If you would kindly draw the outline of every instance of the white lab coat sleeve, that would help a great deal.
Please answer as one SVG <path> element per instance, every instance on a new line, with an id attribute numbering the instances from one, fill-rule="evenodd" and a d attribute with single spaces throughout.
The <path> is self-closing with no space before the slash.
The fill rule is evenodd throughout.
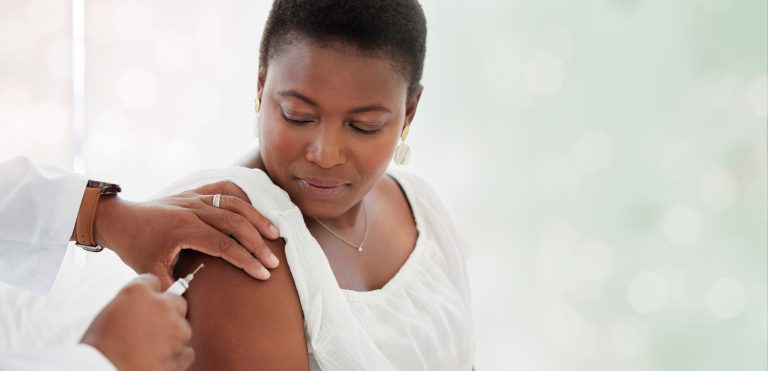
<path id="1" fill-rule="evenodd" d="M 0 281 L 5 282 L 44 295 L 49 292 L 63 260 L 75 223 L 87 181 L 83 176 L 51 166 L 37 165 L 26 158 L 20 157 L 0 163 Z"/>
<path id="2" fill-rule="evenodd" d="M 115 371 L 116 369 L 109 360 L 105 357 L 97 349 L 85 344 L 78 344 L 76 345 L 53 347 L 37 350 L 32 350 L 20 353 L 4 356 L 0 356 L 0 371 L 48 371 L 52 370 L 63 371 Z"/>

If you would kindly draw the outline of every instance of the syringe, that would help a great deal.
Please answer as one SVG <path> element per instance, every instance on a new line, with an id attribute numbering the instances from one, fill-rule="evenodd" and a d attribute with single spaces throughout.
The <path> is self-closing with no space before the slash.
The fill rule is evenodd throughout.
<path id="1" fill-rule="evenodd" d="M 187 277 L 177 279 L 165 292 L 174 294 L 178 295 L 182 295 L 186 291 L 189 286 L 189 284 L 192 280 L 194 278 L 194 274 L 204 266 L 204 264 L 199 265 L 194 271 L 186 276 Z"/>

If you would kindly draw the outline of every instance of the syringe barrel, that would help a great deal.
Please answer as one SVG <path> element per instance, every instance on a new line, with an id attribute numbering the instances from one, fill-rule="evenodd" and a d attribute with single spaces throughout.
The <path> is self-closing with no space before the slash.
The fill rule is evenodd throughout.
<path id="1" fill-rule="evenodd" d="M 181 278 L 177 280 L 166 290 L 166 293 L 170 293 L 178 295 L 182 295 L 186 290 L 188 287 L 188 283 L 185 279 Z"/>

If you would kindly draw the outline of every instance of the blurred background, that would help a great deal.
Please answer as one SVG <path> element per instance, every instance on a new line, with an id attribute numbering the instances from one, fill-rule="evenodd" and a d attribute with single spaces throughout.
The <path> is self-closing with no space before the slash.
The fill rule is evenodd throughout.
<path id="1" fill-rule="evenodd" d="M 404 170 L 420 173 L 440 193 L 472 248 L 467 258 L 474 303 L 478 370 L 697 370 L 766 370 L 768 366 L 768 171 L 767 1 L 763 0 L 542 0 L 423 1 L 429 33 L 424 80 L 425 90 L 409 139 L 414 158 Z M 227 166 L 258 144 L 251 130 L 260 37 L 270 1 L 135 0 L 0 0 L 0 162 L 21 155 L 123 185 L 125 198 L 142 201 L 168 183 L 197 169 Z M 132 274 L 109 252 L 87 255 L 71 246 L 51 296 L 45 298 L 0 285 L 0 317 L 7 319 L 0 334 L 0 352 L 17 349 L 20 343 L 40 345 L 77 340 L 92 316 Z"/>

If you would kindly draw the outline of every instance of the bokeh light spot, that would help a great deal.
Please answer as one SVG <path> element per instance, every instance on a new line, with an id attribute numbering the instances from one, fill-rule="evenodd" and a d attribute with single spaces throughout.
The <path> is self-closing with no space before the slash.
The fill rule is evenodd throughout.
<path id="1" fill-rule="evenodd" d="M 743 285 L 738 281 L 731 278 L 724 277 L 718 279 L 709 289 L 707 295 L 707 306 L 712 317 L 719 320 L 725 320 L 737 317 L 742 313 L 745 307 L 746 299 L 746 291 Z"/>
<path id="2" fill-rule="evenodd" d="M 189 38 L 180 33 L 173 31 L 167 31 L 160 34 L 155 41 L 153 47 L 154 58 L 158 65 L 168 70 L 175 71 L 181 70 L 189 65 L 189 60 L 191 53 L 190 41 Z"/>
<path id="3" fill-rule="evenodd" d="M 184 120 L 183 124 L 186 126 L 192 125 L 197 126 L 204 126 L 214 121 L 220 117 L 223 104 L 220 89 L 214 85 L 210 84 L 197 84 L 189 88 L 178 100 L 178 109 L 182 114 Z"/>
<path id="4" fill-rule="evenodd" d="M 590 281 L 596 281 L 603 280 L 609 277 L 612 271 L 613 265 L 613 251 L 609 246 L 601 242 L 589 239 L 585 241 L 576 248 L 573 254 L 571 264 L 575 274 L 579 279 Z"/>
<path id="5" fill-rule="evenodd" d="M 563 87 L 564 73 L 564 62 L 560 57 L 548 51 L 539 51 L 529 58 L 525 66 L 524 73 L 524 79 L 528 86 L 534 94 L 543 96 L 553 94 L 559 91 Z"/>
<path id="6" fill-rule="evenodd" d="M 572 53 L 574 44 L 572 35 L 568 30 L 560 26 L 552 26 L 545 29 L 545 31 L 540 34 L 538 40 L 541 45 L 549 50 L 551 50 L 564 59 L 568 59 Z"/>
<path id="7" fill-rule="evenodd" d="M 64 28 L 68 20 L 69 11 L 68 2 L 63 1 L 39 0 L 34 0 L 29 3 L 27 10 L 27 18 L 32 29 L 39 34 L 51 34 L 59 32 Z"/>
<path id="8" fill-rule="evenodd" d="M 609 166 L 612 160 L 613 150 L 613 146 L 611 138 L 606 134 L 600 131 L 594 130 L 587 130 L 579 136 L 574 146 L 574 155 L 577 163 L 584 172 L 597 172 Z"/>
<path id="9" fill-rule="evenodd" d="M 630 359 L 637 358 L 643 354 L 647 346 L 648 337 L 647 330 L 644 324 L 636 319 L 632 318 L 622 318 L 614 323 L 609 330 L 609 336 L 610 346 L 619 358 Z"/>
<path id="10" fill-rule="evenodd" d="M 577 340 L 569 343 L 564 346 L 562 351 L 565 358 L 572 363 L 587 361 L 595 355 L 597 351 L 598 335 L 594 325 L 586 321 L 582 321 Z"/>
<path id="11" fill-rule="evenodd" d="M 578 168 L 571 156 L 564 154 L 553 154 L 553 155 L 540 159 L 538 165 L 535 170 L 537 172 L 536 176 L 536 180 L 541 188 L 547 193 L 553 195 L 570 195 L 575 193 L 580 187 L 582 183 L 581 175 L 576 168 Z"/>
<path id="12" fill-rule="evenodd" d="M 0 15 L 0 56 L 6 61 L 10 60 L 17 61 L 22 61 L 27 60 L 32 57 L 36 50 L 37 40 L 28 22 L 22 18 L 21 19 Z"/>
<path id="13" fill-rule="evenodd" d="M 737 180 L 733 174 L 724 168 L 717 167 L 708 170 L 703 176 L 699 184 L 699 195 L 705 205 L 713 209 L 723 209 L 732 205 L 737 197 L 739 189 L 739 185 Z"/>
<path id="14" fill-rule="evenodd" d="M 53 102 L 45 101 L 35 105 L 30 112 L 29 117 L 29 129 L 33 139 L 36 144 L 54 144 L 62 142 L 62 139 L 67 138 L 70 134 L 70 129 L 67 111 L 61 104 Z"/>
<path id="15" fill-rule="evenodd" d="M 118 96 L 121 102 L 126 108 L 133 109 L 142 109 L 151 105 L 156 100 L 156 80 L 154 76 L 145 70 L 137 67 L 129 67 L 123 71 L 119 76 L 116 87 Z"/>
<path id="16" fill-rule="evenodd" d="M 71 61 L 72 55 L 72 43 L 70 38 L 60 38 L 46 51 L 46 62 L 49 70 L 54 77 L 60 80 L 67 80 L 71 79 L 72 65 Z"/>
<path id="17" fill-rule="evenodd" d="M 112 18 L 112 27 L 116 36 L 126 41 L 134 42 L 153 34 L 153 11 L 145 3 L 136 1 L 125 1 L 113 9 Z"/>
<path id="18" fill-rule="evenodd" d="M 543 302 L 537 317 L 537 323 L 542 334 L 550 344 L 560 347 L 566 346 L 579 340 L 579 336 L 583 325 L 583 320 L 579 313 L 566 303 L 560 302 L 551 302 L 547 304 Z"/>
<path id="19" fill-rule="evenodd" d="M 631 280 L 627 288 L 626 294 L 630 304 L 634 311 L 640 314 L 649 314 L 657 311 L 661 309 L 665 306 L 667 297 L 667 283 L 659 274 L 652 272 L 640 272 Z"/>
<path id="20" fill-rule="evenodd" d="M 660 149 L 653 148 L 653 153 L 657 154 L 657 160 L 660 167 L 667 176 L 673 179 L 685 179 L 693 175 L 697 170 L 699 166 L 699 161 L 696 148 L 688 141 L 683 139 L 673 139 L 663 143 Z"/>
<path id="21" fill-rule="evenodd" d="M 678 246 L 686 246 L 694 244 L 699 241 L 702 229 L 702 223 L 700 213 L 688 205 L 679 204 L 672 207 L 666 214 L 663 221 L 663 227 L 664 233 L 669 243 Z"/>

